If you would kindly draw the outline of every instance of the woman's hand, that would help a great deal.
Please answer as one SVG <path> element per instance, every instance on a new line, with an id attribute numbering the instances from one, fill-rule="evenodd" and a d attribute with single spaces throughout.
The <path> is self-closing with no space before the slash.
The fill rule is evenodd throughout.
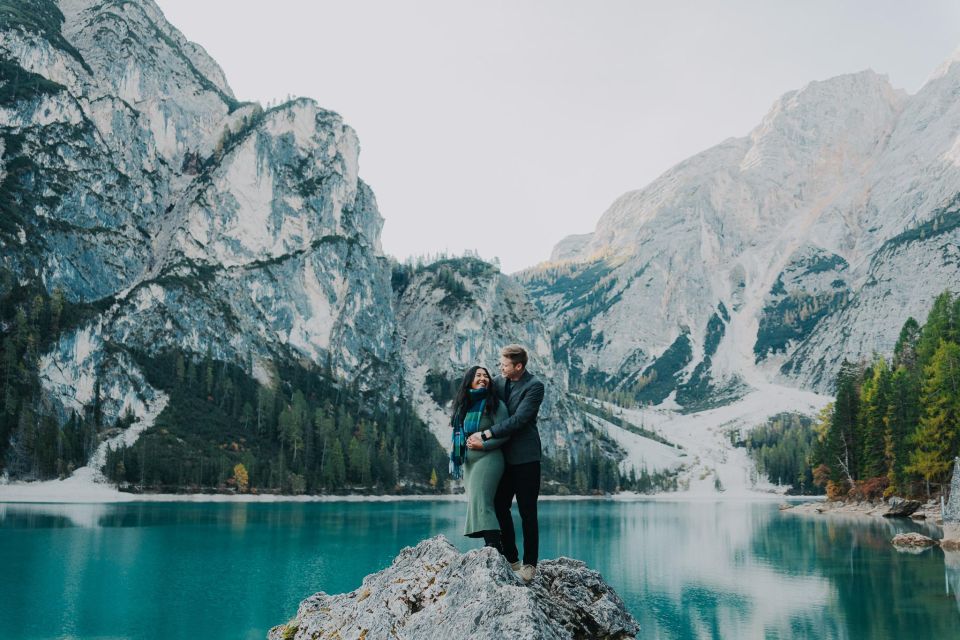
<path id="1" fill-rule="evenodd" d="M 479 432 L 475 432 L 468 437 L 467 444 L 468 449 L 477 450 L 484 450 L 483 441 Z"/>

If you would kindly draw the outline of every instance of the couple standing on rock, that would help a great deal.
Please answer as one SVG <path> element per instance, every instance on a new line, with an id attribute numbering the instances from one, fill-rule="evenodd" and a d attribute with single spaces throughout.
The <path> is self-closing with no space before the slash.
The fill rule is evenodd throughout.
<path id="1" fill-rule="evenodd" d="M 541 474 L 541 444 L 537 424 L 537 416 L 544 397 L 544 384 L 526 370 L 528 358 L 526 352 L 520 345 L 508 345 L 502 349 L 499 365 L 501 375 L 492 380 L 487 368 L 475 365 L 466 372 L 454 401 L 451 424 L 453 431 L 450 471 L 455 478 L 463 478 L 468 500 L 467 514 L 464 535 L 483 538 L 486 545 L 498 549 L 526 583 L 535 576 L 538 557 L 538 528 L 537 511 Z M 511 512 L 514 496 L 517 502 L 523 531 L 523 561 L 521 565 Z"/>

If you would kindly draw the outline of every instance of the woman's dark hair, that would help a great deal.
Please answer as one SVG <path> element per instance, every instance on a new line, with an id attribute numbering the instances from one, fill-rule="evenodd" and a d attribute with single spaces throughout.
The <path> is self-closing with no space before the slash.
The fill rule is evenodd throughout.
<path id="1" fill-rule="evenodd" d="M 481 366 L 472 366 L 465 373 L 455 397 L 453 404 L 453 420 L 457 419 L 458 414 L 462 417 L 466 412 L 470 405 L 469 394 L 476 372 L 481 369 L 486 372 L 491 381 L 488 388 L 487 401 L 484 409 L 484 413 L 492 418 L 495 414 L 499 404 L 499 400 L 488 369 Z"/>

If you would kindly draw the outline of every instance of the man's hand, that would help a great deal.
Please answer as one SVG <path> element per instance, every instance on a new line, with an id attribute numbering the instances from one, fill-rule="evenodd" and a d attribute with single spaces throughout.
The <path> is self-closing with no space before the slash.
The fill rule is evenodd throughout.
<path id="1" fill-rule="evenodd" d="M 474 450 L 481 450 L 484 448 L 482 439 L 480 434 L 481 433 L 477 432 L 470 435 L 467 441 L 467 448 Z"/>

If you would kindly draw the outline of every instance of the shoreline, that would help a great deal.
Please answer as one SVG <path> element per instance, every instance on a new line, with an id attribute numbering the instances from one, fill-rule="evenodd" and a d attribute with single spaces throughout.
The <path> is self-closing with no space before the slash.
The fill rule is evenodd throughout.
<path id="1" fill-rule="evenodd" d="M 925 524 L 940 531 L 941 537 L 935 542 L 946 553 L 955 553 L 960 546 L 960 523 L 943 521 L 939 503 L 932 501 L 925 502 L 915 513 L 905 518 L 886 518 L 882 515 L 888 510 L 889 506 L 882 502 L 878 504 L 867 502 L 846 503 L 839 501 L 824 501 L 821 505 L 809 504 L 801 504 L 793 505 L 782 511 L 796 513 L 807 517 L 824 515 L 835 518 L 870 519 L 878 519 L 888 521 L 906 519 L 919 524 Z M 915 515 L 923 516 L 916 519 Z"/>
<path id="2" fill-rule="evenodd" d="M 817 504 L 802 504 L 794 505 L 784 511 L 815 515 L 835 515 L 877 517 L 881 518 L 891 508 L 886 503 L 829 501 L 824 500 Z M 942 522 L 939 503 L 928 501 L 906 518 L 914 521 L 925 522 L 941 526 Z"/>
<path id="3" fill-rule="evenodd" d="M 192 503 L 278 503 L 337 502 L 348 503 L 371 502 L 466 502 L 466 494 L 412 494 L 406 495 L 384 494 L 305 495 L 201 493 L 188 494 L 134 493 L 121 492 L 110 486 L 81 480 L 72 477 L 64 480 L 33 482 L 13 482 L 0 485 L 0 503 L 15 504 L 98 504 L 187 502 Z M 540 495 L 540 501 L 677 502 L 821 502 L 823 496 L 788 496 L 774 493 L 756 492 L 731 494 L 674 492 L 647 494 L 622 492 L 617 494 L 597 495 Z"/>

